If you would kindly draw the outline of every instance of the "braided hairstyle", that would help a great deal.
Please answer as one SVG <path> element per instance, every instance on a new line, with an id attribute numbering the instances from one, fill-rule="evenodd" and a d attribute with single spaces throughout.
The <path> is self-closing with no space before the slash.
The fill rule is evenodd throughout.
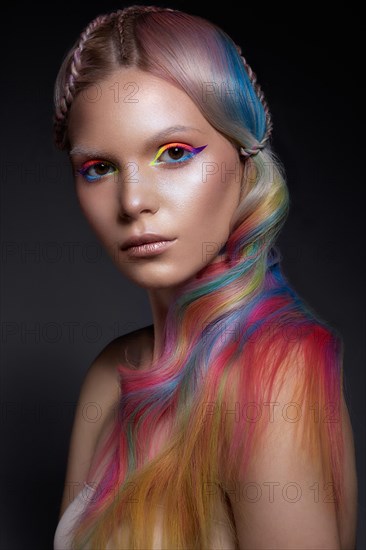
<path id="1" fill-rule="evenodd" d="M 54 104 L 55 110 L 53 118 L 54 140 L 55 146 L 62 150 L 66 147 L 65 129 L 66 129 L 68 115 L 71 105 L 78 91 L 84 87 L 81 83 L 85 69 L 85 64 L 88 52 L 88 43 L 90 39 L 103 29 L 107 32 L 113 33 L 117 30 L 119 38 L 120 62 L 121 66 L 128 66 L 128 57 L 124 27 L 130 25 L 132 19 L 140 14 L 145 14 L 160 11 L 163 9 L 152 6 L 136 6 L 138 5 L 96 16 L 84 29 L 64 60 L 56 80 L 54 95 Z M 166 11 L 174 11 L 167 8 Z"/>
<path id="2" fill-rule="evenodd" d="M 70 51 L 63 64 L 64 71 L 59 71 L 56 81 L 54 95 L 54 102 L 55 110 L 53 119 L 54 137 L 54 141 L 57 147 L 61 149 L 65 149 L 65 136 L 64 136 L 68 113 L 73 100 L 76 94 L 76 87 L 81 74 L 83 65 L 82 60 L 82 53 L 88 40 L 96 29 L 107 23 L 115 17 L 115 13 L 105 15 L 101 15 L 97 17 L 85 28 L 76 44 Z"/>
<path id="3" fill-rule="evenodd" d="M 219 403 L 240 401 L 271 402 L 272 382 L 289 354 L 290 340 L 281 338 L 281 329 L 289 326 L 296 329 L 311 325 L 313 318 L 304 308 L 281 273 L 278 252 L 273 245 L 288 213 L 289 197 L 283 170 L 270 145 L 272 122 L 268 106 L 254 73 L 238 47 L 224 31 L 205 19 L 176 10 L 151 6 L 131 6 L 125 9 L 96 17 L 84 30 L 63 61 L 55 83 L 54 140 L 59 149 L 69 149 L 68 121 L 72 115 L 73 101 L 85 89 L 101 82 L 120 69 L 132 67 L 161 78 L 185 92 L 212 126 L 232 143 L 245 161 L 241 184 L 242 190 L 238 206 L 230 222 L 230 233 L 224 248 L 225 257 L 209 264 L 184 286 L 169 306 L 161 355 L 146 373 L 119 364 L 122 396 L 116 426 L 97 458 L 90 478 L 102 467 L 103 475 L 96 493 L 81 516 L 74 533 L 75 548 L 107 548 L 111 532 L 118 536 L 118 526 L 127 520 L 132 538 L 124 547 L 151 548 L 155 505 L 162 495 L 168 504 L 164 521 L 165 547 L 209 548 L 209 520 L 216 496 L 209 495 L 203 491 L 206 480 L 221 479 L 230 486 L 239 468 L 245 468 L 261 435 L 258 424 L 250 422 L 248 437 L 243 440 L 243 425 L 201 421 L 200 408 L 204 403 Z M 178 432 L 163 453 L 140 470 L 135 466 L 144 462 L 139 442 L 148 440 L 158 427 L 158 421 L 169 408 L 173 412 Z M 337 372 L 324 363 L 324 347 L 308 345 L 309 369 L 317 357 L 324 373 L 316 385 L 311 371 L 302 393 L 313 396 L 312 402 L 322 402 L 328 388 L 336 388 Z M 334 464 L 338 491 L 341 468 L 336 455 L 340 436 L 334 424 L 331 442 L 324 452 L 324 464 Z M 272 335 L 272 327 L 277 340 L 259 342 L 251 355 L 249 343 L 252 337 L 262 329 Z M 130 482 L 136 490 L 132 505 L 128 488 Z M 226 81 L 231 92 L 223 97 L 222 86 Z M 338 351 L 334 348 L 328 357 L 331 362 Z M 229 330 L 222 339 L 223 323 Z M 336 402 L 336 394 L 329 396 L 329 402 Z M 109 459 L 109 449 L 117 449 Z"/>
<path id="4" fill-rule="evenodd" d="M 67 120 L 74 97 L 87 86 L 95 83 L 88 75 L 89 61 L 88 57 L 89 49 L 89 42 L 93 40 L 98 46 L 98 38 L 104 49 L 108 43 L 107 36 L 115 37 L 113 45 L 118 44 L 118 52 L 111 46 L 109 63 L 103 56 L 103 62 L 94 73 L 97 79 L 101 79 L 118 66 L 127 67 L 138 63 L 138 54 L 136 48 L 136 39 L 134 35 L 134 22 L 137 18 L 159 13 L 166 12 L 180 14 L 178 10 L 153 6 L 132 5 L 123 9 L 97 16 L 87 25 L 64 59 L 56 80 L 54 94 L 53 134 L 55 146 L 61 150 L 67 149 L 69 145 L 67 139 Z M 271 135 L 273 126 L 269 109 L 262 90 L 257 81 L 257 77 L 246 60 L 241 54 L 241 48 L 235 45 L 237 51 L 241 58 L 244 67 L 254 91 L 264 110 L 266 121 L 266 130 L 264 136 L 259 140 L 255 140 L 252 146 L 239 147 L 239 153 L 245 158 L 256 154 L 266 146 Z"/>
<path id="5" fill-rule="evenodd" d="M 243 63 L 253 87 L 257 95 L 263 106 L 264 111 L 266 116 L 266 133 L 262 140 L 250 148 L 241 147 L 240 152 L 244 157 L 248 157 L 256 154 L 265 147 L 272 133 L 273 125 L 272 119 L 268 105 L 263 92 L 257 80 L 257 76 L 249 65 L 242 53 L 240 46 L 236 45 L 237 50 L 242 59 Z"/>

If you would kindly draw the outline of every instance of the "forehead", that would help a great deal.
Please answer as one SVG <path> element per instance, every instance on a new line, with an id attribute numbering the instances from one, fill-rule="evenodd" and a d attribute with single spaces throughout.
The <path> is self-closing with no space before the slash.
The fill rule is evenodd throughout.
<path id="1" fill-rule="evenodd" d="M 138 132 L 141 137 L 146 136 L 165 127 L 182 125 L 199 127 L 203 131 L 213 130 L 194 102 L 183 90 L 172 84 L 147 72 L 132 68 L 117 70 L 103 81 L 89 87 L 78 94 L 72 104 L 69 115 L 69 136 L 72 143 L 81 135 L 87 134 L 92 137 L 103 131 L 113 134 L 122 132 L 127 136 L 133 136 Z"/>

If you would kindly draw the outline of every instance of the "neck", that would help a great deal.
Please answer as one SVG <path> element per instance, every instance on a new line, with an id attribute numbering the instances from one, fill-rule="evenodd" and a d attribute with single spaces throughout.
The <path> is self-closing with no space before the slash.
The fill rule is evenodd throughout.
<path id="1" fill-rule="evenodd" d="M 163 346 L 163 338 L 165 325 L 169 306 L 173 299 L 176 291 L 170 287 L 166 289 L 149 289 L 148 294 L 153 320 L 153 341 L 152 360 L 156 360 L 162 352 Z"/>
<path id="2" fill-rule="evenodd" d="M 169 306 L 177 293 L 181 288 L 181 284 L 177 286 L 164 288 L 152 289 L 147 290 L 152 313 L 153 320 L 153 324 L 151 327 L 153 343 L 151 356 L 151 360 L 155 361 L 161 353 L 163 348 L 163 337 L 167 314 Z M 223 258 L 223 254 L 220 254 L 209 263 L 213 264 L 220 262 Z"/>

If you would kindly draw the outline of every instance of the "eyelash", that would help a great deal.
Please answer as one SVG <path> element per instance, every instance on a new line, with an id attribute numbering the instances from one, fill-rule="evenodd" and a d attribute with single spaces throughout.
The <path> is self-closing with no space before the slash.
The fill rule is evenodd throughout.
<path id="1" fill-rule="evenodd" d="M 184 163 L 192 158 L 204 149 L 207 145 L 202 146 L 197 148 L 193 148 L 193 147 L 185 144 L 179 143 L 170 143 L 159 148 L 159 149 L 154 159 L 148 164 L 151 166 L 155 166 L 161 164 L 171 164 Z M 188 157 L 186 158 L 169 161 L 157 161 L 164 153 L 171 149 L 182 149 L 188 152 Z"/>
<path id="2" fill-rule="evenodd" d="M 78 168 L 76 172 L 86 179 L 89 182 L 99 181 L 99 180 L 107 175 L 107 174 L 96 176 L 92 176 L 88 174 L 87 173 L 90 168 L 95 168 L 96 166 L 103 165 L 112 168 L 112 165 L 108 162 L 100 160 L 90 160 L 83 164 L 83 165 L 79 170 Z M 117 168 L 115 170 L 118 172 Z"/>
<path id="3" fill-rule="evenodd" d="M 180 143 L 171 143 L 160 147 L 155 157 L 149 164 L 150 166 L 165 165 L 173 165 L 182 164 L 188 161 L 202 151 L 207 145 L 202 146 L 194 149 L 192 146 Z M 98 160 L 90 160 L 83 164 L 81 168 L 76 170 L 76 175 L 79 174 L 89 182 L 99 181 L 102 178 L 111 174 L 107 174 L 96 176 L 92 176 L 86 173 L 91 169 L 99 165 L 103 165 L 107 167 L 113 168 L 113 165 L 106 161 Z M 167 161 L 159 161 L 159 158 L 166 152 L 171 149 L 182 149 L 189 154 L 186 158 Z M 113 169 L 117 172 L 119 170 Z"/>

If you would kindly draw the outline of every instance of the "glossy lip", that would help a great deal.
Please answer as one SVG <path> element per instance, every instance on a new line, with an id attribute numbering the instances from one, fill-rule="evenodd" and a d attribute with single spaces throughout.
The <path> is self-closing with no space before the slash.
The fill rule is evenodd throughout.
<path id="1" fill-rule="evenodd" d="M 156 242 L 167 241 L 171 241 L 172 239 L 158 234 L 152 233 L 144 233 L 144 234 L 133 236 L 128 239 L 122 244 L 121 249 L 126 250 L 131 247 L 135 247 L 143 244 Z"/>
<path id="2" fill-rule="evenodd" d="M 153 256 L 160 253 L 164 251 L 172 245 L 177 239 L 172 239 L 174 240 L 156 241 L 142 244 L 135 246 L 131 246 L 124 251 L 130 256 L 139 257 Z"/>

